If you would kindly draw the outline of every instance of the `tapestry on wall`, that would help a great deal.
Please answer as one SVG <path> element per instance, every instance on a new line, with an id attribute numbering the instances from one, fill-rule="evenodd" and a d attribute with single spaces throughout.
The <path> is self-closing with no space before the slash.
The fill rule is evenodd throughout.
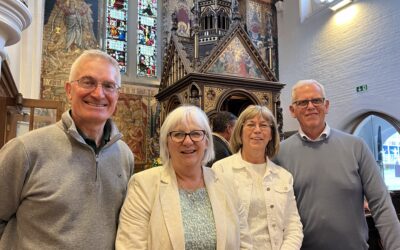
<path id="1" fill-rule="evenodd" d="M 99 48 L 100 35 L 99 29 L 103 24 L 99 22 L 99 1 L 95 0 L 46 0 L 45 5 L 45 16 L 43 33 L 42 78 L 41 95 L 42 99 L 63 101 L 65 109 L 69 108 L 64 88 L 65 83 L 68 79 L 71 66 L 74 60 L 86 49 L 95 49 Z M 154 88 L 148 88 L 124 83 L 121 90 L 116 112 L 113 117 L 123 135 L 123 140 L 128 144 L 135 156 L 135 165 L 140 169 L 144 168 L 158 155 L 158 148 L 154 148 L 155 143 L 152 138 L 159 138 L 153 135 L 158 132 L 151 124 L 155 119 L 156 102 L 154 96 L 158 90 Z M 147 144 L 152 139 L 151 145 Z"/>

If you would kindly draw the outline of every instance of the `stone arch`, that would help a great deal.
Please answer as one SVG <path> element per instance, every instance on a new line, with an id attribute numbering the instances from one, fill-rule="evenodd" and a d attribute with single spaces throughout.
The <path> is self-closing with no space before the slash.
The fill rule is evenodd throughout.
<path id="1" fill-rule="evenodd" d="M 217 103 L 215 112 L 226 110 L 231 112 L 237 116 L 248 106 L 253 104 L 254 105 L 262 105 L 260 101 L 255 95 L 248 91 L 244 89 L 233 89 L 227 91 L 221 95 Z"/>

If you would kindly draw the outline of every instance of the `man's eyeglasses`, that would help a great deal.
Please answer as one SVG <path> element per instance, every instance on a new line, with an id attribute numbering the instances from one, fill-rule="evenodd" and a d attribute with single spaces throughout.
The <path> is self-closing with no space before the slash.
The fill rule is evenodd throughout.
<path id="1" fill-rule="evenodd" d="M 304 108 L 308 106 L 309 102 L 311 102 L 315 107 L 320 106 L 324 104 L 325 98 L 315 98 L 311 99 L 308 99 L 295 101 L 292 103 L 299 107 Z"/>
<path id="2" fill-rule="evenodd" d="M 104 93 L 111 94 L 112 94 L 118 91 L 119 88 L 116 83 L 107 81 L 99 82 L 95 79 L 91 77 L 82 77 L 82 78 L 75 80 L 71 81 L 71 83 L 73 82 L 77 82 L 79 87 L 92 91 L 94 91 L 100 83 Z"/>
<path id="3" fill-rule="evenodd" d="M 246 123 L 245 122 L 244 127 L 248 129 L 253 130 L 258 126 L 260 130 L 263 130 L 264 131 L 272 127 L 274 125 L 267 123 L 262 123 L 258 124 L 253 122 L 248 122 L 250 123 Z"/>
<path id="4" fill-rule="evenodd" d="M 188 137 L 194 142 L 198 142 L 203 140 L 206 133 L 204 130 L 193 130 L 188 133 L 181 131 L 173 131 L 169 132 L 169 136 L 171 137 L 172 141 L 179 143 L 183 142 L 185 140 L 186 136 L 190 136 Z"/>

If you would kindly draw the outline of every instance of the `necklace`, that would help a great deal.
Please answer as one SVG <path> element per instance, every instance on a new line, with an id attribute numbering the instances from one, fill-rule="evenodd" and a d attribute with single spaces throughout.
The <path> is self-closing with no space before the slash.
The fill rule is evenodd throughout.
<path id="1" fill-rule="evenodd" d="M 180 175 L 177 175 L 177 177 L 178 187 L 183 190 L 189 193 L 192 193 L 196 191 L 196 190 L 205 186 L 204 182 L 203 171 L 201 171 L 201 176 L 197 179 L 193 180 L 190 178 L 183 179 L 178 176 Z"/>

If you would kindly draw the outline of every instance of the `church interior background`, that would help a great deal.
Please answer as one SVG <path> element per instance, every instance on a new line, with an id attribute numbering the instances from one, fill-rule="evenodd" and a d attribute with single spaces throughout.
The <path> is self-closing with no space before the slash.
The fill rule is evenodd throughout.
<path id="1" fill-rule="evenodd" d="M 6 47 L 9 58 L 0 50 L 0 55 L 3 60 L 1 78 L 14 78 L 18 88 L 14 93 L 24 93 L 24 98 L 33 98 L 61 103 L 63 111 L 68 108 L 63 87 L 73 60 L 85 49 L 96 48 L 105 50 L 119 62 L 123 83 L 117 111 L 114 118 L 136 158 L 137 170 L 149 167 L 158 156 L 158 129 L 165 115 L 176 106 L 185 103 L 199 105 L 211 118 L 218 110 L 228 110 L 238 115 L 245 106 L 252 104 L 266 105 L 274 112 L 282 135 L 295 131 L 298 125 L 287 111 L 290 100 L 290 86 L 300 79 L 315 78 L 325 85 L 331 101 L 331 109 L 327 119 L 331 126 L 363 137 L 369 145 L 382 169 L 388 187 L 392 190 L 400 190 L 400 111 L 398 107 L 400 91 L 400 73 L 397 68 L 400 58 L 400 52 L 397 45 L 400 38 L 400 30 L 395 21 L 400 18 L 400 1 L 355 0 L 341 11 L 331 11 L 328 1 L 312 0 L 214 0 L 46 0 L 29 0 L 23 1 L 5 0 L 0 3 L 0 8 L 16 7 L 18 3 L 27 2 L 33 18 L 33 24 L 23 32 L 18 45 Z M 57 115 L 41 110 L 37 115 L 54 116 L 49 120 L 35 122 L 33 129 L 55 121 Z M 5 64 L 11 68 L 3 70 Z"/>
<path id="2" fill-rule="evenodd" d="M 136 166 L 140 169 L 150 166 L 158 156 L 158 130 L 163 117 L 177 105 L 187 103 L 198 105 L 211 116 L 218 110 L 227 110 L 230 106 L 232 112 L 237 114 L 249 104 L 264 104 L 281 113 L 279 94 L 283 86 L 277 80 L 278 71 L 277 50 L 276 11 L 273 1 L 238 1 L 234 0 L 212 1 L 173 0 L 160 3 L 156 0 L 139 0 L 135 6 L 128 0 L 107 0 L 103 1 L 87 0 L 46 0 L 45 5 L 43 35 L 41 99 L 62 101 L 65 108 L 69 107 L 64 94 L 64 84 L 68 77 L 70 67 L 75 58 L 85 49 L 97 48 L 105 50 L 119 62 L 121 73 L 124 77 L 122 89 L 114 119 L 124 136 L 124 141 L 128 144 L 135 155 Z M 160 82 L 160 88 L 150 82 Z M 242 89 L 245 84 L 251 91 Z"/>
<path id="3" fill-rule="evenodd" d="M 330 101 L 330 110 L 326 120 L 330 126 L 362 137 L 373 152 L 398 213 L 400 213 L 400 87 L 400 51 L 397 44 L 400 39 L 400 0 L 351 0 L 349 5 L 338 11 L 330 8 L 340 0 L 90 0 L 0 0 L 0 20 L 0 147 L 9 139 L 39 127 L 54 123 L 68 106 L 64 89 L 72 62 L 86 49 L 100 49 L 106 51 L 119 62 L 122 78 L 122 86 L 116 112 L 113 118 L 124 135 L 123 140 L 128 144 L 135 156 L 135 172 L 156 166 L 159 153 L 158 140 L 159 128 L 167 113 L 180 104 L 192 104 L 201 107 L 211 119 L 219 110 L 227 110 L 237 115 L 248 105 L 255 104 L 268 106 L 275 113 L 282 139 L 296 131 L 298 125 L 287 110 L 291 102 L 290 87 L 300 79 L 314 78 L 324 84 Z M 376 229 L 372 226 L 369 233 L 372 239 L 378 239 Z M 13 26 L 7 22 L 11 16 L 19 20 Z"/>

